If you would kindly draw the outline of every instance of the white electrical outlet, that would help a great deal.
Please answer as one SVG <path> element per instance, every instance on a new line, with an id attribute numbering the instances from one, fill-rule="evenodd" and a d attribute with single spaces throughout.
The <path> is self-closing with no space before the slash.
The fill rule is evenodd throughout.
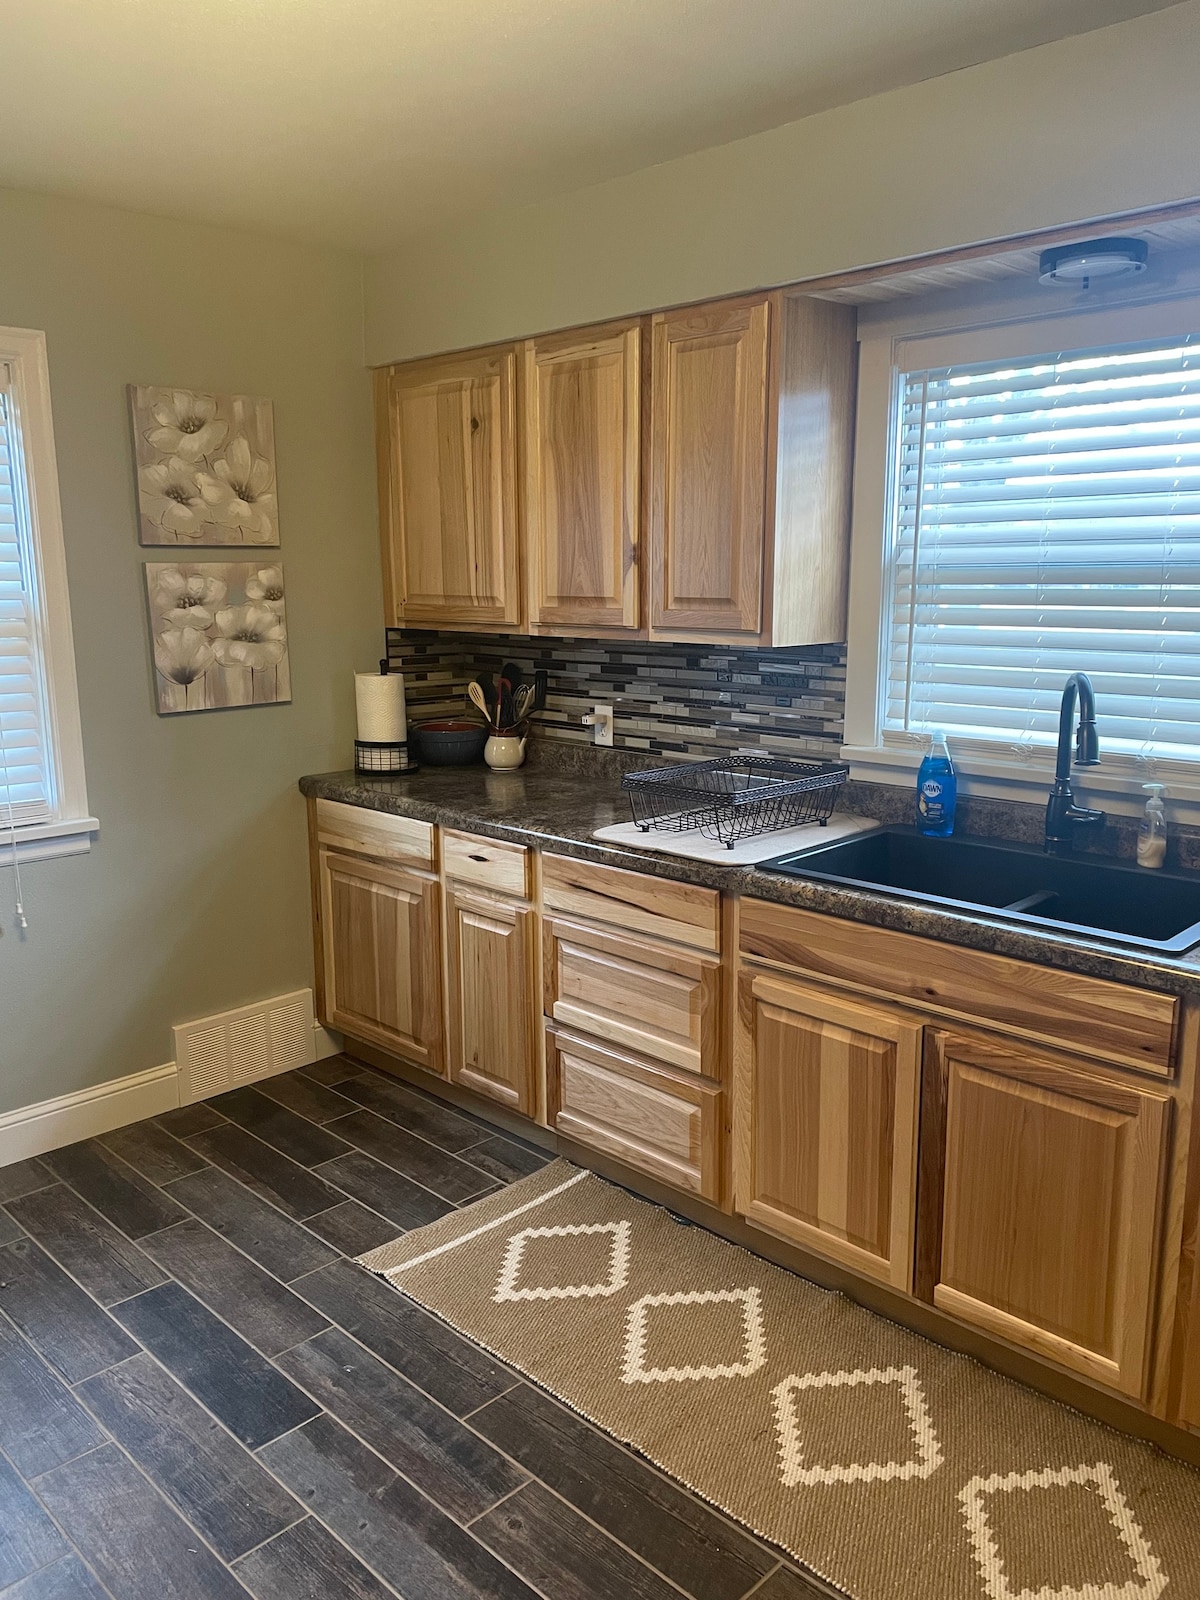
<path id="1" fill-rule="evenodd" d="M 582 723 L 593 728 L 593 743 L 597 746 L 614 746 L 614 708 L 610 705 L 594 704 L 592 713 L 583 716 Z"/>

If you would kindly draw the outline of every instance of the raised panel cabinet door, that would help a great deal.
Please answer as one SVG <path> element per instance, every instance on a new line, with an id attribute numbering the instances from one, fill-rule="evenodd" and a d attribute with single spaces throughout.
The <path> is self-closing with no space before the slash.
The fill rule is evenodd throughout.
<path id="1" fill-rule="evenodd" d="M 517 626 L 521 623 L 515 460 L 515 349 L 508 347 L 392 368 L 379 375 L 381 506 L 386 575 L 395 621 L 416 625 Z"/>
<path id="2" fill-rule="evenodd" d="M 522 426 L 524 477 L 523 513 L 529 584 L 528 615 L 532 629 L 561 632 L 575 627 L 617 632 L 639 628 L 638 546 L 640 483 L 640 326 L 637 322 L 527 341 L 523 347 Z"/>
<path id="3" fill-rule="evenodd" d="M 434 880 L 390 866 L 322 849 L 319 860 L 321 934 L 324 975 L 325 1021 L 333 1027 L 397 1053 L 416 1064 L 440 1073 L 442 1069 L 441 978 L 439 923 L 439 886 Z"/>
<path id="4" fill-rule="evenodd" d="M 649 473 L 650 635 L 757 639 L 763 624 L 767 441 L 768 301 L 757 301 L 655 315 L 652 325 Z"/>
<path id="5" fill-rule="evenodd" d="M 741 977 L 740 1020 L 734 1081 L 734 1207 L 754 1223 L 905 1291 L 911 1286 L 915 1219 L 915 1174 L 922 1025 L 900 1013 L 747 972 Z"/>
<path id="6" fill-rule="evenodd" d="M 451 1079 L 528 1116 L 535 1114 L 537 998 L 534 936 L 537 916 L 533 909 L 451 889 L 446 898 L 449 1008 L 449 1059 Z"/>
<path id="7" fill-rule="evenodd" d="M 943 1121 L 945 1153 L 940 1252 L 932 1299 L 941 1309 L 1128 1395 L 1144 1395 L 1155 1300 L 1162 1181 L 1170 1105 L 1166 1096 L 1126 1080 L 1100 1076 L 1024 1051 L 939 1033 L 931 1033 L 924 1115 L 931 1129 Z"/>

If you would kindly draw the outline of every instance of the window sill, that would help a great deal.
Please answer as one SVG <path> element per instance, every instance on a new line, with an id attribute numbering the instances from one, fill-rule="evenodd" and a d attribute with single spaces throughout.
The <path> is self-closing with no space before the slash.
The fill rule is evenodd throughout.
<path id="1" fill-rule="evenodd" d="M 16 832 L 16 852 L 18 861 L 22 866 L 27 862 L 84 854 L 90 851 L 93 837 L 99 830 L 98 818 L 90 817 L 74 819 L 64 819 L 18 828 Z M 6 831 L 0 824 L 0 871 L 11 863 L 13 850 Z"/>
<path id="2" fill-rule="evenodd" d="M 952 739 L 949 746 L 962 794 L 1044 806 L 1055 776 L 1052 754 L 1040 751 L 1031 759 L 1013 760 L 963 749 Z M 1156 775 L 1115 768 L 1104 770 L 1102 749 L 1100 767 L 1072 771 L 1072 784 L 1080 804 L 1095 805 L 1115 816 L 1141 817 L 1147 800 L 1141 785 Z M 923 750 L 847 745 L 841 751 L 842 759 L 850 762 L 853 780 L 914 788 Z M 1168 820 L 1191 826 L 1200 824 L 1200 762 L 1193 779 L 1162 775 L 1167 791 Z"/>

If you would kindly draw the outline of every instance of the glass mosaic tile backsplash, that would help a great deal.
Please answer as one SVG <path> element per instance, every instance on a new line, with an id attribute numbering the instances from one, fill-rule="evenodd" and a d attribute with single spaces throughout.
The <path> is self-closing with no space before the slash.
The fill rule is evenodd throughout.
<path id="1" fill-rule="evenodd" d="M 738 750 L 763 750 L 778 754 L 835 759 L 844 734 L 845 650 L 839 645 L 791 649 L 743 649 L 721 646 L 472 635 L 394 629 L 388 631 L 388 656 L 393 670 L 404 672 L 409 721 L 466 714 L 468 681 L 482 670 L 497 678 L 505 661 L 517 662 L 526 675 L 541 667 L 549 674 L 547 709 L 536 718 L 539 738 L 590 744 L 592 731 L 580 721 L 596 701 L 615 706 L 614 740 L 616 748 L 696 760 Z"/>

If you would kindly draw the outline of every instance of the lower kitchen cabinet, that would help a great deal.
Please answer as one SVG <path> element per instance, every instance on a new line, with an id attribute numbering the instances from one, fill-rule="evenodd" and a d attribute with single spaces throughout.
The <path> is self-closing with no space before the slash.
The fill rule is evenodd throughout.
<path id="1" fill-rule="evenodd" d="M 643 1171 L 665 1183 L 719 1204 L 721 1197 L 722 1111 L 723 1095 L 719 1086 L 696 1078 L 694 1074 L 669 1071 L 603 1045 L 550 1027 L 546 1030 L 550 1123 L 559 1133 Z"/>
<path id="2" fill-rule="evenodd" d="M 404 1055 L 408 1060 L 439 1073 L 442 1068 L 441 983 L 439 908 L 440 887 L 435 879 L 388 864 L 322 848 L 317 858 L 324 996 L 323 1019 L 332 1027 Z"/>
<path id="3" fill-rule="evenodd" d="M 446 893 L 449 1070 L 453 1080 L 528 1116 L 535 1115 L 537 1023 L 536 955 L 536 910 L 454 887 Z"/>
<path id="4" fill-rule="evenodd" d="M 741 1019 L 735 1065 L 734 1201 L 739 1213 L 776 1233 L 906 1291 L 911 1285 L 914 1235 L 916 1148 L 922 1026 L 899 1010 L 828 995 L 800 984 L 748 972 L 742 976 Z"/>
<path id="5" fill-rule="evenodd" d="M 1170 1098 L 1125 1078 L 1064 1064 L 1048 1056 L 930 1029 L 924 1114 L 928 1139 L 944 1129 L 944 1189 L 938 1209 L 935 1195 L 922 1195 L 922 1221 L 940 1211 L 940 1242 L 929 1239 L 933 1302 L 946 1312 L 1131 1396 L 1145 1394 L 1154 1313 L 1160 1197 L 1169 1125 Z"/>

